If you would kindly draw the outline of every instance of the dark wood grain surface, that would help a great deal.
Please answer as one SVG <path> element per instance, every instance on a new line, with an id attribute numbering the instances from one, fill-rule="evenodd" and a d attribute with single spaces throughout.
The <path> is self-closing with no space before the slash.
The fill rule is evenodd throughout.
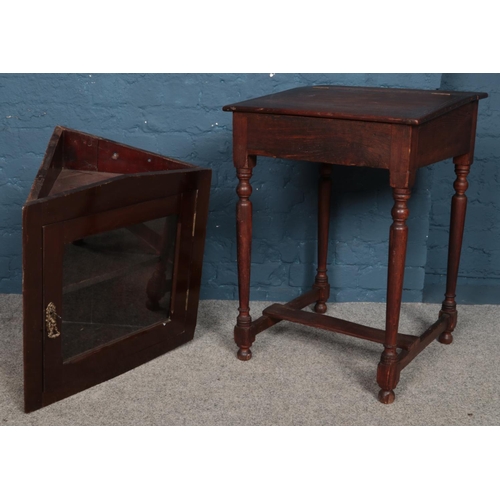
<path id="1" fill-rule="evenodd" d="M 196 323 L 211 178 L 211 171 L 169 158 L 63 127 L 56 127 L 23 211 L 23 271 L 25 411 L 33 411 L 133 368 L 192 339 Z M 48 338 L 45 323 L 45 310 L 50 301 L 55 305 L 59 335 Z M 85 259 L 74 259 L 65 265 L 68 246 Z M 64 293 L 83 293 L 73 301 L 63 300 Z M 129 263 L 127 270 L 117 270 L 123 258 Z M 149 263 L 147 269 L 143 260 L 144 247 Z M 171 219 L 167 236 L 165 216 Z M 114 232 L 106 240 L 102 240 L 104 232 Z M 94 244 L 83 246 L 93 237 Z M 88 336 L 79 340 L 78 335 Z"/>
<path id="2" fill-rule="evenodd" d="M 487 97 L 486 93 L 433 91 L 425 90 L 330 86 L 329 85 L 296 88 L 224 106 L 225 111 L 318 117 L 405 124 L 418 125 L 470 102 Z"/>
<path id="3" fill-rule="evenodd" d="M 452 343 L 457 316 L 455 296 L 467 200 L 467 177 L 473 158 L 479 100 L 487 97 L 486 93 L 352 87 L 314 86 L 293 89 L 225 106 L 223 110 L 233 112 L 233 154 L 238 180 L 237 226 L 239 303 L 239 313 L 234 331 L 234 339 L 239 348 L 237 357 L 245 362 L 252 357 L 251 347 L 257 334 L 283 320 L 289 321 L 355 336 L 384 344 L 384 348 L 377 371 L 377 381 L 380 387 L 379 401 L 388 405 L 394 401 L 401 370 L 437 337 L 444 344 Z M 253 320 L 250 314 L 250 276 L 252 225 L 251 179 L 258 155 L 306 161 L 309 169 L 316 164 L 320 171 L 320 186 L 318 192 L 318 265 L 313 292 L 304 294 L 284 306 L 276 304 L 266 309 L 261 317 Z M 327 257 L 331 183 L 330 178 L 331 164 L 387 169 L 394 199 L 389 241 L 386 320 L 385 330 L 379 330 L 324 316 L 329 290 L 327 271 Z M 447 158 L 453 158 L 457 176 L 452 206 L 446 293 L 438 321 L 419 337 L 398 334 L 408 237 L 407 220 L 409 216 L 408 202 L 419 168 Z M 316 300 L 315 314 L 299 310 Z"/>

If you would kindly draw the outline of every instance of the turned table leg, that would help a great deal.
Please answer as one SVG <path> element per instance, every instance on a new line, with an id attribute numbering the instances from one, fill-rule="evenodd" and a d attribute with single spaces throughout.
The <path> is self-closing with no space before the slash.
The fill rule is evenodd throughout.
<path id="1" fill-rule="evenodd" d="M 456 326 L 457 320 L 456 300 L 455 302 L 457 280 L 463 236 L 467 203 L 467 198 L 465 194 L 468 186 L 467 177 L 470 170 L 470 161 L 454 158 L 456 178 L 454 185 L 455 193 L 452 199 L 449 241 L 446 291 L 440 314 L 448 314 L 450 318 L 447 329 L 442 333 L 438 339 L 442 344 L 450 344 L 453 340 L 452 333 Z"/>
<path id="2" fill-rule="evenodd" d="M 399 372 L 397 364 L 397 338 L 401 305 L 408 233 L 406 222 L 409 214 L 407 203 L 411 194 L 411 190 L 407 188 L 393 188 L 393 195 L 395 202 L 391 213 L 393 220 L 390 230 L 386 314 L 386 332 L 383 352 L 378 366 L 377 381 L 381 389 L 379 393 L 379 401 L 386 404 L 392 403 L 395 398 L 394 390 L 399 380 Z"/>
<path id="3" fill-rule="evenodd" d="M 247 156 L 241 164 L 237 162 L 236 166 L 239 183 L 236 191 L 239 197 L 236 208 L 237 222 L 237 249 L 239 300 L 239 313 L 234 331 L 234 335 L 235 341 L 239 348 L 237 355 L 238 359 L 245 361 L 250 359 L 252 355 L 250 348 L 254 340 L 250 331 L 251 319 L 249 306 L 250 286 L 251 250 L 252 230 L 252 204 L 249 198 L 252 192 L 252 188 L 249 181 L 252 175 L 252 170 L 256 162 L 255 157 L 251 156 Z"/>
<path id="4" fill-rule="evenodd" d="M 328 283 L 327 270 L 327 262 L 328 242 L 330 215 L 330 207 L 332 183 L 331 179 L 332 165 L 323 164 L 320 171 L 320 175 L 318 195 L 318 268 L 313 287 L 320 290 L 320 298 L 316 303 L 314 309 L 317 313 L 324 314 L 327 310 L 326 302 L 329 298 L 330 288 Z"/>

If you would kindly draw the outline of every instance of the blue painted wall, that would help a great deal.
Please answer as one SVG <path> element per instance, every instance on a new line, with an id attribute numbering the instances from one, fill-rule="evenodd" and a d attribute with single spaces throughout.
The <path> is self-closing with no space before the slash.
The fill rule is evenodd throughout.
<path id="1" fill-rule="evenodd" d="M 500 74 L 443 74 L 441 88 L 449 90 L 471 90 L 487 92 L 490 97 L 480 101 L 475 150 L 475 160 L 468 178 L 469 182 L 467 215 L 457 293 L 457 301 L 467 303 L 500 303 L 500 94 Z M 430 218 L 424 301 L 442 300 L 445 283 L 450 201 L 454 191 L 452 186 L 455 176 L 452 161 L 448 160 L 432 166 L 432 206 Z"/>
<path id="2" fill-rule="evenodd" d="M 42 158 L 54 126 L 60 124 L 214 169 L 203 278 L 202 298 L 237 298 L 235 227 L 236 180 L 232 159 L 231 114 L 221 112 L 222 105 L 302 85 L 329 84 L 491 91 L 498 83 L 494 76 L 422 74 L 213 74 L 161 75 L 72 74 L 68 75 L 0 75 L 0 292 L 17 293 L 21 291 L 21 209 Z M 252 258 L 252 299 L 287 300 L 311 286 L 315 271 L 316 243 L 317 164 L 260 158 L 252 179 L 254 211 L 254 242 Z M 334 186 L 329 261 L 329 271 L 333 300 L 384 300 L 388 234 L 392 197 L 387 185 L 387 172 L 371 169 L 335 167 L 333 175 Z M 444 169 L 438 166 L 420 171 L 410 205 L 410 236 L 404 300 L 433 300 L 433 290 L 442 290 L 440 283 L 445 250 L 440 206 L 448 211 L 452 177 L 443 189 Z M 484 200 L 471 202 L 469 225 L 484 231 L 498 229 L 499 210 L 491 207 L 498 192 L 498 172 L 493 168 L 495 144 L 491 132 L 499 122 L 500 102 L 493 100 L 481 102 L 480 128 L 486 113 L 490 126 L 478 139 L 477 152 L 479 167 L 495 172 L 496 185 L 483 180 L 481 191 Z M 488 279 L 494 289 L 500 282 L 497 254 L 500 237 L 498 233 L 483 243 L 476 230 L 468 246 L 472 253 L 488 252 L 490 256 L 478 260 L 465 249 L 463 273 L 469 279 Z M 481 225 L 484 216 L 491 222 Z"/>

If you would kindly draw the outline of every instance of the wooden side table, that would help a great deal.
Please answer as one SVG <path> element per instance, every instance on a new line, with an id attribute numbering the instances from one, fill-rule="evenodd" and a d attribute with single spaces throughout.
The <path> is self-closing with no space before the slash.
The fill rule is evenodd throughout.
<path id="1" fill-rule="evenodd" d="M 394 401 L 401 370 L 437 337 L 441 343 L 450 344 L 457 321 L 455 294 L 466 209 L 467 178 L 473 158 L 478 104 L 478 100 L 488 96 L 484 93 L 453 92 L 332 86 L 315 86 L 294 89 L 226 106 L 223 110 L 233 112 L 233 154 L 238 180 L 237 224 L 239 299 L 239 313 L 234 331 L 235 342 L 239 347 L 237 356 L 241 360 L 249 360 L 252 354 L 250 349 L 257 334 L 283 320 L 316 327 L 381 343 L 384 347 L 378 367 L 379 401 L 388 404 Z M 258 155 L 316 162 L 320 163 L 318 233 L 318 268 L 312 290 L 285 304 L 274 304 L 264 310 L 261 317 L 252 321 L 249 305 L 252 222 L 251 186 L 250 179 Z M 332 164 L 388 169 L 394 200 L 389 238 L 389 256 L 385 331 L 322 315 L 326 312 L 330 289 L 327 276 L 327 256 Z M 453 158 L 456 176 L 452 201 L 446 292 L 438 320 L 419 336 L 398 333 L 408 232 L 406 223 L 409 213 L 407 205 L 418 168 L 443 160 Z M 314 312 L 301 310 L 314 303 Z"/>

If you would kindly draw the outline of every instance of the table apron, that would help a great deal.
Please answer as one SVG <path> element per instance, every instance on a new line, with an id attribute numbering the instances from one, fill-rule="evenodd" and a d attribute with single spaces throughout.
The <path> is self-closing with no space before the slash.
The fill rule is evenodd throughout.
<path id="1" fill-rule="evenodd" d="M 443 160 L 472 152 L 471 135 L 474 136 L 475 120 L 477 113 L 477 102 L 472 102 L 419 126 L 337 119 L 282 115 L 250 113 L 234 113 L 239 115 L 239 123 L 245 122 L 246 154 L 343 165 L 372 167 L 385 169 L 404 168 L 413 170 Z M 395 151 L 405 151 L 404 155 L 394 155 Z"/>
<path id="2" fill-rule="evenodd" d="M 418 127 L 417 134 L 418 132 L 415 162 L 415 167 L 423 167 L 449 158 L 458 156 L 469 153 L 472 157 L 474 147 L 475 131 L 477 112 L 477 101 L 465 105 L 435 119 L 425 123 Z"/>
<path id="3" fill-rule="evenodd" d="M 392 131 L 393 125 L 389 124 L 310 117 L 247 113 L 245 117 L 247 122 L 246 146 L 247 154 L 344 165 L 375 167 L 388 169 L 390 165 L 391 153 Z"/>

